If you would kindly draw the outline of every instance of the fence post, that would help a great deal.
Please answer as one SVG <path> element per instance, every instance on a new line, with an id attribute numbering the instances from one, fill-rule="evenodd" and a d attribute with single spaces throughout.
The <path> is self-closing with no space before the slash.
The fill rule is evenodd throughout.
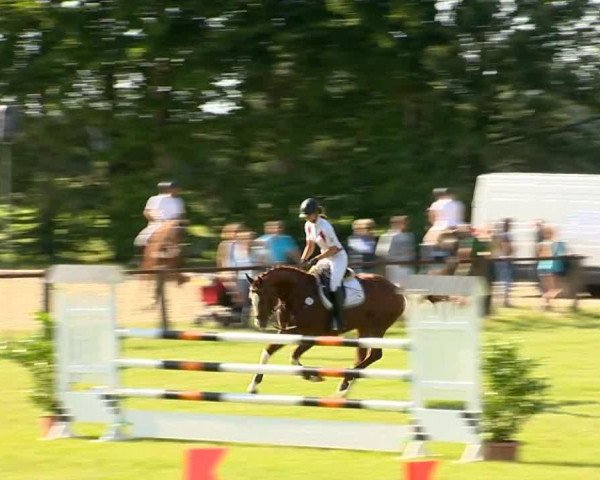
<path id="1" fill-rule="evenodd" d="M 158 285 L 157 284 L 158 292 L 158 300 L 160 304 L 161 326 L 162 330 L 165 331 L 169 330 L 168 310 L 167 305 L 165 286 L 166 282 L 166 273 L 162 271 L 158 273 L 158 279 L 157 277 Z"/>
<path id="2" fill-rule="evenodd" d="M 45 277 L 44 276 L 43 285 L 43 293 L 42 308 L 44 313 L 49 313 L 50 311 L 51 305 L 52 285 L 47 281 Z"/>
<path id="3" fill-rule="evenodd" d="M 568 273 L 564 279 L 564 286 L 566 291 L 565 297 L 573 299 L 572 309 L 575 311 L 578 309 L 579 295 L 583 290 L 584 284 L 584 280 L 582 264 L 582 257 L 578 256 L 572 256 L 565 260 L 569 268 Z"/>

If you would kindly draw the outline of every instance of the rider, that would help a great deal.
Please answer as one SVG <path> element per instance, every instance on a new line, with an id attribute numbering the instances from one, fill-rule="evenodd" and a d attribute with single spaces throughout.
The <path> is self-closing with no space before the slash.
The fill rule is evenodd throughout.
<path id="1" fill-rule="evenodd" d="M 150 197 L 147 201 L 144 208 L 143 213 L 144 216 L 148 222 L 147 226 L 137 235 L 134 241 L 134 246 L 144 248 L 147 244 L 151 236 L 159 226 L 163 216 L 161 206 L 161 200 L 169 194 L 169 182 L 160 182 L 157 184 L 158 194 Z"/>
<path id="2" fill-rule="evenodd" d="M 161 225 L 163 221 L 182 219 L 185 215 L 185 206 L 183 201 L 179 196 L 179 188 L 175 181 L 161 181 L 157 186 L 159 194 L 149 198 L 145 206 L 143 213 L 144 217 L 148 220 L 148 224 L 137 236 L 134 241 L 134 245 L 143 249 L 148 243 L 153 234 Z"/>
<path id="3" fill-rule="evenodd" d="M 306 243 L 301 259 L 303 265 L 310 267 L 318 263 L 326 263 L 330 268 L 330 295 L 333 306 L 333 312 L 332 331 L 343 331 L 343 291 L 341 287 L 344 275 L 348 265 L 348 256 L 339 240 L 331 223 L 325 218 L 322 208 L 317 200 L 313 198 L 308 198 L 301 203 L 299 217 L 306 219 L 305 227 Z M 321 253 L 310 259 L 315 249 L 315 243 L 319 248 Z"/>
<path id="4" fill-rule="evenodd" d="M 159 205 L 162 215 L 162 220 L 166 221 L 173 220 L 183 220 L 186 212 L 184 203 L 180 195 L 179 185 L 174 181 L 167 182 L 164 182 L 167 188 L 166 195 L 161 198 Z"/>

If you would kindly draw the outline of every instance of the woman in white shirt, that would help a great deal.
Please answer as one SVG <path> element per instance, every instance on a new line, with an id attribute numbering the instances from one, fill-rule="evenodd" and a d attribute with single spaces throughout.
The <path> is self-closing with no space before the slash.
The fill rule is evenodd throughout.
<path id="1" fill-rule="evenodd" d="M 338 238 L 332 225 L 323 215 L 323 209 L 315 198 L 308 198 L 301 203 L 299 217 L 306 219 L 305 227 L 306 243 L 301 259 L 304 265 L 309 267 L 319 263 L 327 263 L 330 268 L 330 294 L 333 306 L 332 331 L 343 331 L 343 292 L 341 287 L 344 275 L 348 265 L 348 256 Z M 320 253 L 311 259 L 311 257 L 315 250 L 315 246 L 319 247 Z"/>

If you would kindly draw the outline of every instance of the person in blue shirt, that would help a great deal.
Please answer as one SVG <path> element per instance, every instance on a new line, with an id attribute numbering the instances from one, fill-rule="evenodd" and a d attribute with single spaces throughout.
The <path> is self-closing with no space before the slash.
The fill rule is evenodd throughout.
<path id="1" fill-rule="evenodd" d="M 537 255 L 540 259 L 537 266 L 537 270 L 543 292 L 542 297 L 544 310 L 549 310 L 551 306 L 550 302 L 554 299 L 562 292 L 561 277 L 566 276 L 568 269 L 565 258 L 554 258 L 564 256 L 568 253 L 565 242 L 555 240 L 555 230 L 549 225 L 544 225 L 543 230 L 543 240 L 538 244 L 537 251 Z"/>
<path id="2" fill-rule="evenodd" d="M 261 264 L 270 266 L 274 264 L 273 263 L 272 256 L 270 250 L 270 242 L 273 236 L 273 221 L 269 221 L 264 223 L 264 234 L 260 236 L 256 239 L 256 243 L 258 255 Z"/>
<path id="3" fill-rule="evenodd" d="M 300 263 L 300 253 L 297 245 L 291 236 L 285 234 L 284 227 L 284 223 L 281 221 L 274 221 L 272 228 L 272 235 L 269 242 L 271 255 L 273 263 L 277 264 L 286 263 Z"/>
<path id="4" fill-rule="evenodd" d="M 259 246 L 261 258 L 264 264 L 268 265 L 287 264 L 296 264 L 300 263 L 300 253 L 296 243 L 291 236 L 284 233 L 284 224 L 280 221 L 270 221 L 265 223 L 264 228 L 264 234 L 257 239 L 257 243 Z"/>

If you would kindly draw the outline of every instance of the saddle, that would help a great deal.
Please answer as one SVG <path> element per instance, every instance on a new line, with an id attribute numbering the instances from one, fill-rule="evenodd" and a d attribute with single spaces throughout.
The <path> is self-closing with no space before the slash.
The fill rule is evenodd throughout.
<path id="1" fill-rule="evenodd" d="M 344 309 L 361 305 L 365 300 L 365 293 L 362 285 L 357 277 L 355 272 L 351 269 L 347 268 L 341 286 L 344 298 Z M 321 302 L 327 310 L 332 310 L 333 305 L 330 299 L 330 279 L 331 273 L 329 265 L 323 266 L 319 265 L 318 267 L 313 267 L 310 271 L 315 277 Z"/>

